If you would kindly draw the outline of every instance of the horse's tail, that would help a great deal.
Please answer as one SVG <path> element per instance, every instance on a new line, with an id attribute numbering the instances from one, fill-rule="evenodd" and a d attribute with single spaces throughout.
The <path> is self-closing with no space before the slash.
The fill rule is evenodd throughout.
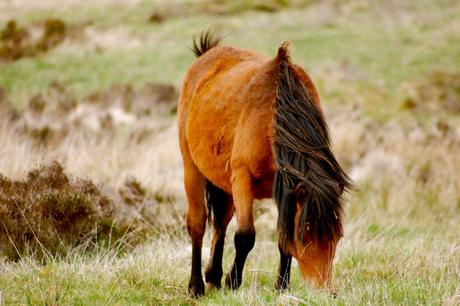
<path id="1" fill-rule="evenodd" d="M 197 58 L 198 57 L 199 57 L 211 49 L 219 45 L 220 41 L 221 41 L 221 37 L 216 35 L 210 30 L 206 30 L 201 33 L 199 39 L 194 39 L 193 42 L 192 50 Z"/>
<path id="2" fill-rule="evenodd" d="M 278 66 L 279 70 L 276 100 L 274 126 L 275 130 L 274 149 L 275 157 L 278 170 L 275 175 L 273 194 L 279 210 L 278 223 L 278 229 L 280 236 L 280 246 L 286 250 L 288 243 L 293 241 L 297 202 L 302 206 L 297 223 L 298 239 L 305 244 L 307 238 L 314 242 L 326 242 L 338 239 L 342 234 L 342 218 L 343 210 L 341 202 L 341 196 L 344 190 L 351 187 L 351 181 L 336 160 L 331 150 L 328 128 L 322 113 L 302 79 L 299 69 L 290 62 L 288 46 L 285 42 L 278 50 L 278 54 L 274 61 Z"/>
<path id="3" fill-rule="evenodd" d="M 216 186 L 211 183 L 210 181 L 206 180 L 205 189 L 205 196 L 207 212 L 207 216 L 208 222 L 212 225 L 214 229 L 218 231 L 222 231 L 223 227 L 222 222 L 227 208 L 228 202 L 230 195 Z"/>

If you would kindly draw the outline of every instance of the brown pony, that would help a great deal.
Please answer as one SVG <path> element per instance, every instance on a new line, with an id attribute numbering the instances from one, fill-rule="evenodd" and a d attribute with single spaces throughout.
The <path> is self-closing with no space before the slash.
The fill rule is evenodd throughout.
<path id="1" fill-rule="evenodd" d="M 350 180 L 336 160 L 331 150 L 328 129 L 320 106 L 318 93 L 309 77 L 302 68 L 291 62 L 287 43 L 281 45 L 275 58 L 271 59 L 254 52 L 227 46 L 218 46 L 220 40 L 210 32 L 203 32 L 198 42 L 194 41 L 193 51 L 198 58 L 189 69 L 183 82 L 178 109 L 178 119 L 180 144 L 184 165 L 184 181 L 188 201 L 187 228 L 192 240 L 192 262 L 191 275 L 188 288 L 191 295 L 196 296 L 204 294 L 204 286 L 201 269 L 202 240 L 207 218 L 213 226 L 211 255 L 205 274 L 206 281 L 211 286 L 220 288 L 222 275 L 222 258 L 226 229 L 235 212 L 237 220 L 237 227 L 234 239 L 236 253 L 233 265 L 226 277 L 226 286 L 236 290 L 241 284 L 245 261 L 255 242 L 255 231 L 253 213 L 253 199 L 274 198 L 279 211 L 278 222 L 280 262 L 278 275 L 275 287 L 281 291 L 289 286 L 291 260 L 293 255 L 297 260 L 303 277 L 312 281 L 318 286 L 330 287 L 332 264 L 336 246 L 342 235 L 342 210 L 341 197 L 344 190 L 350 187 Z"/>

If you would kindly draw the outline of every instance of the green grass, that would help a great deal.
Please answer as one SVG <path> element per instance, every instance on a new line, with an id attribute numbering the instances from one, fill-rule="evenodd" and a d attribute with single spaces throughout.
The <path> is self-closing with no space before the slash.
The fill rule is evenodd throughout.
<path id="1" fill-rule="evenodd" d="M 257 50 L 272 55 L 283 40 L 292 41 L 294 61 L 302 65 L 312 72 L 313 77 L 330 65 L 345 60 L 350 65 L 352 81 L 344 80 L 345 86 L 359 92 L 361 87 L 367 88 L 382 87 L 385 97 L 366 108 L 368 112 L 374 114 L 382 113 L 385 119 L 399 111 L 397 106 L 384 100 L 397 100 L 396 90 L 402 81 L 413 79 L 434 70 L 451 71 L 460 65 L 460 57 L 457 46 L 460 41 L 460 34 L 457 26 L 458 12 L 427 1 L 410 3 L 407 13 L 414 21 L 408 24 L 398 24 L 398 18 L 394 17 L 395 9 L 384 5 L 378 12 L 375 3 L 344 15 L 335 10 L 327 22 L 313 21 L 315 5 L 302 9 L 293 9 L 273 14 L 255 12 L 251 11 L 229 16 L 198 15 L 172 19 L 160 24 L 148 23 L 149 4 L 143 3 L 138 6 L 121 9 L 116 5 L 89 7 L 83 5 L 82 10 L 75 14 L 75 8 L 56 8 L 22 14 L 18 12 L 12 15 L 20 24 L 29 25 L 47 17 L 61 18 L 69 23 L 88 22 L 103 31 L 115 26 L 124 28 L 130 36 L 142 41 L 142 46 L 134 49 L 123 50 L 123 41 L 102 52 L 89 52 L 79 55 L 53 51 L 35 58 L 22 60 L 9 64 L 1 64 L 0 85 L 8 90 L 13 104 L 22 106 L 30 94 L 45 90 L 50 81 L 57 79 L 68 83 L 82 95 L 118 82 L 126 82 L 138 86 L 155 79 L 179 85 L 186 69 L 193 59 L 189 49 L 191 37 L 210 26 L 229 34 L 226 43 Z M 320 88 L 326 105 L 333 97 L 337 87 L 324 83 Z"/>
<path id="2" fill-rule="evenodd" d="M 189 298 L 187 291 L 189 252 L 184 251 L 189 241 L 179 238 L 172 240 L 168 238 L 154 240 L 125 257 L 118 257 L 112 253 L 91 255 L 74 254 L 65 259 L 51 259 L 43 266 L 27 259 L 4 271 L 0 277 L 0 285 L 7 304 L 104 304 L 166 304 L 170 305 L 185 304 L 224 304 L 228 305 L 295 304 L 301 303 L 317 305 L 329 304 L 346 305 L 371 304 L 417 304 L 432 305 L 453 298 L 458 286 L 458 266 L 452 268 L 451 264 L 457 253 L 451 241 L 445 241 L 436 237 L 417 234 L 417 239 L 404 235 L 363 238 L 354 245 L 341 245 L 335 265 L 335 289 L 339 296 L 333 299 L 327 292 L 310 288 L 301 282 L 296 265 L 294 264 L 291 291 L 282 294 L 276 293 L 273 289 L 276 267 L 273 259 L 277 256 L 276 243 L 264 241 L 257 243 L 248 260 L 243 284 L 239 291 L 233 292 L 227 289 L 208 291 L 205 297 L 195 301 Z M 227 251 L 224 267 L 230 265 L 231 251 Z M 227 243 L 227 249 L 231 249 L 231 243 Z"/>

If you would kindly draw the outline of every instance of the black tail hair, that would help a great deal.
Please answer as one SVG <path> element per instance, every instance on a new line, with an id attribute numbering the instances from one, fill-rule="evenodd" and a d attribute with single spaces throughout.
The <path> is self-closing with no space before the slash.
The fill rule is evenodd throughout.
<path id="1" fill-rule="evenodd" d="M 351 187 L 351 180 L 337 162 L 331 150 L 328 128 L 322 113 L 315 104 L 307 88 L 299 78 L 298 73 L 290 62 L 287 42 L 279 48 L 277 59 L 279 66 L 279 75 L 275 111 L 275 134 L 274 151 L 278 169 L 275 176 L 273 195 L 279 209 L 278 224 L 280 246 L 287 252 L 287 246 L 293 241 L 294 235 L 295 218 L 297 203 L 303 203 L 297 227 L 299 240 L 306 244 L 306 231 L 312 241 L 328 243 L 342 235 L 342 218 L 343 210 L 341 202 L 341 196 L 343 191 Z"/>
<path id="2" fill-rule="evenodd" d="M 230 195 L 221 189 L 212 184 L 210 181 L 206 180 L 205 190 L 205 194 L 207 209 L 207 217 L 208 221 L 217 231 L 222 230 L 222 223 L 226 210 L 229 200 Z"/>
<path id="3" fill-rule="evenodd" d="M 198 40 L 194 37 L 193 42 L 192 50 L 197 58 L 198 57 L 199 57 L 214 47 L 218 46 L 222 38 L 213 33 L 211 30 L 206 30 L 201 33 L 201 34 Z"/>

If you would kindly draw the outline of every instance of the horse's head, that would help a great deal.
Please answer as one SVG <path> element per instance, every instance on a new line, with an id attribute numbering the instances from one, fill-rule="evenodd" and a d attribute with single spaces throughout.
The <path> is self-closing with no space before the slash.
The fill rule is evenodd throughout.
<path id="1" fill-rule="evenodd" d="M 298 204 L 297 205 L 297 210 L 295 218 L 295 222 L 293 240 L 290 244 L 290 252 L 293 257 L 297 259 L 300 271 L 303 278 L 318 287 L 330 287 L 332 278 L 332 264 L 334 257 L 337 244 L 342 236 L 342 232 L 341 228 L 336 230 L 338 230 L 337 234 L 331 237 L 322 239 L 316 239 L 312 237 L 310 225 L 308 224 L 304 227 L 297 223 L 302 222 L 302 212 L 306 203 Z M 303 229 L 303 233 L 298 232 Z"/>
<path id="2" fill-rule="evenodd" d="M 302 185 L 294 190 L 296 211 L 292 228 L 292 238 L 287 243 L 285 248 L 298 262 L 301 274 L 303 278 L 318 287 L 330 287 L 332 278 L 332 265 L 337 245 L 343 234 L 341 219 L 341 209 L 339 205 L 343 191 L 343 184 L 335 185 L 334 183 L 335 188 L 331 188 L 326 192 L 321 188 L 312 192 L 312 185 Z M 294 204 L 294 200 L 290 203 Z"/>

